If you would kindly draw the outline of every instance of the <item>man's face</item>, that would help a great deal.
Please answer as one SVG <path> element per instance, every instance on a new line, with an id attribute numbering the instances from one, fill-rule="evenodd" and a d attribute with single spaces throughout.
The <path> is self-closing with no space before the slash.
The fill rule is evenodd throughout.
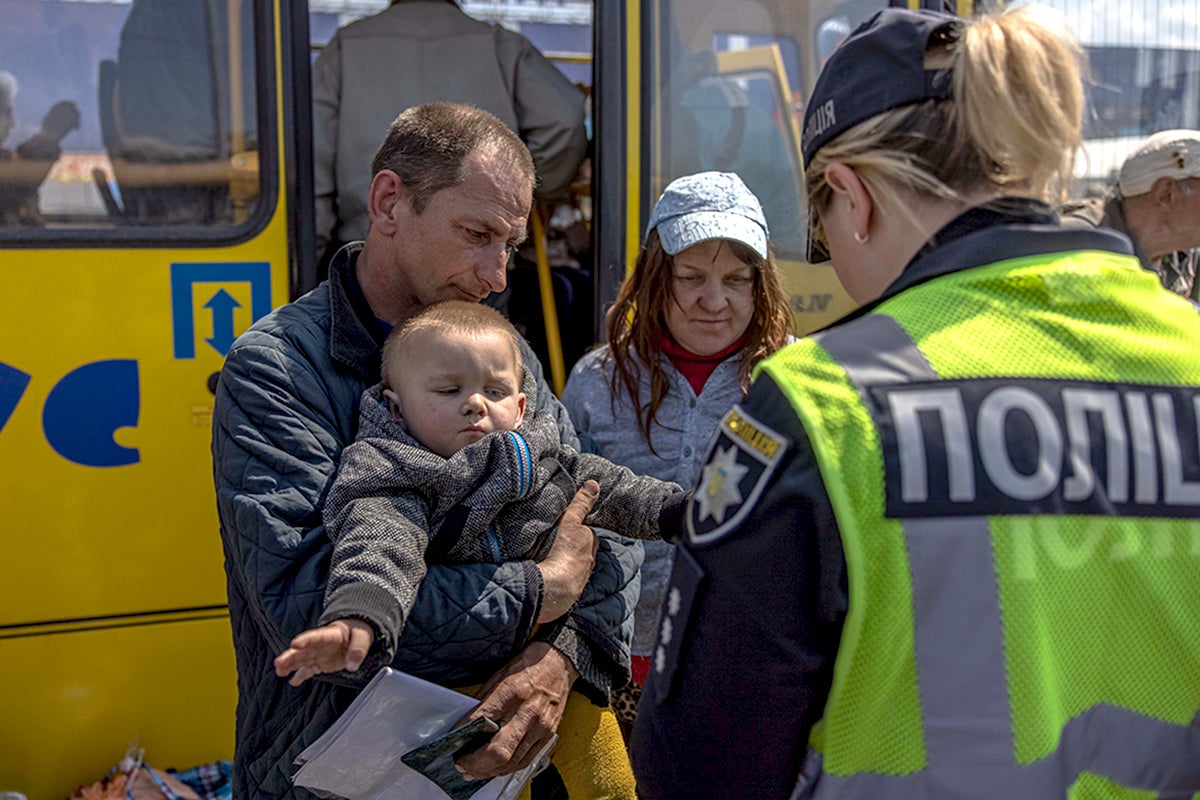
<path id="1" fill-rule="evenodd" d="M 1174 251 L 1187 250 L 1200 247 L 1200 178 L 1186 178 L 1176 182 L 1179 191 L 1171 206 L 1168 222 L 1172 240 L 1170 244 Z"/>
<path id="2" fill-rule="evenodd" d="M 399 384 L 394 390 L 385 390 L 384 395 L 394 416 L 402 421 L 412 436 L 435 453 L 448 458 L 463 447 L 481 439 L 489 432 L 515 430 L 523 419 L 526 396 L 520 392 L 521 368 L 512 340 L 496 331 L 477 335 L 440 331 L 412 351 L 399 356 L 402 360 L 395 370 Z"/>
<path id="3" fill-rule="evenodd" d="M 462 184 L 436 192 L 419 215 L 413 211 L 410 194 L 402 187 L 390 212 L 395 224 L 394 233 L 383 242 L 386 262 L 379 271 L 394 305 L 412 311 L 440 301 L 453 299 L 477 302 L 506 287 L 508 259 L 524 237 L 532 199 L 532 183 L 515 168 L 503 167 L 494 157 L 477 153 L 467 158 L 464 168 L 465 179 Z"/>

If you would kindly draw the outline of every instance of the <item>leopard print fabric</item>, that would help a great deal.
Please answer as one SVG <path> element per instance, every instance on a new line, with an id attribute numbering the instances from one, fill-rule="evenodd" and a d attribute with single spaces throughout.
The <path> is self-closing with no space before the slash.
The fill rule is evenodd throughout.
<path id="1" fill-rule="evenodd" d="M 622 688 L 612 690 L 610 697 L 610 703 L 618 722 L 621 733 L 627 746 L 629 744 L 633 725 L 636 718 L 637 705 L 642 693 L 642 687 L 631 683 Z"/>

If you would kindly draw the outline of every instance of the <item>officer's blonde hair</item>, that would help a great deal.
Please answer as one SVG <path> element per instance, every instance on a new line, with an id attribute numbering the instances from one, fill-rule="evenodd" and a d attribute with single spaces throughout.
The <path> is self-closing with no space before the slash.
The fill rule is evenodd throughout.
<path id="1" fill-rule="evenodd" d="M 879 204 L 912 215 L 904 194 L 963 201 L 969 196 L 1023 195 L 1054 202 L 1063 198 L 1082 139 L 1081 128 L 1085 102 L 1082 81 L 1084 54 L 1060 14 L 1031 4 L 966 22 L 957 41 L 927 55 L 927 66 L 952 68 L 952 97 L 894 109 L 854 126 L 820 149 L 805 168 L 810 204 L 823 209 L 833 196 L 823 172 L 830 163 L 841 162 L 851 166 Z"/>

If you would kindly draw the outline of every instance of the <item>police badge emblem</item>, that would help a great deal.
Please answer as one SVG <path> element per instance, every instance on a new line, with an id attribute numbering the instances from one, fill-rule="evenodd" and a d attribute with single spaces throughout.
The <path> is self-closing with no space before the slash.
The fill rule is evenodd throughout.
<path id="1" fill-rule="evenodd" d="M 725 416 L 709 449 L 698 487 L 688 505 L 686 516 L 686 525 L 689 543 L 704 544 L 717 540 L 733 529 L 753 507 L 786 449 L 786 442 L 780 434 L 750 416 L 736 405 Z"/>

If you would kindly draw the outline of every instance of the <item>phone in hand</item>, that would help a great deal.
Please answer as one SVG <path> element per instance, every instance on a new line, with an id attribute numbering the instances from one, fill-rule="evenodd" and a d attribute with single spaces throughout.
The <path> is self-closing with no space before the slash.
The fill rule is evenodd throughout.
<path id="1" fill-rule="evenodd" d="M 485 717 L 478 717 L 464 725 L 402 755 L 402 762 L 420 772 L 433 781 L 453 800 L 467 800 L 492 779 L 466 781 L 455 767 L 455 759 L 459 756 L 473 751 L 487 744 L 500 727 L 495 721 Z"/>

